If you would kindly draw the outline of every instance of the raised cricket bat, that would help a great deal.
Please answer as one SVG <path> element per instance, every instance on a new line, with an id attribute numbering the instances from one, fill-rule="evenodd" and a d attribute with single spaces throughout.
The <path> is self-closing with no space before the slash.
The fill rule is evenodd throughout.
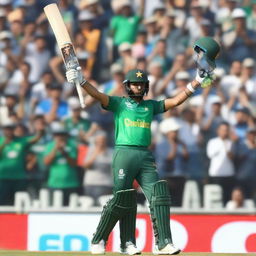
<path id="1" fill-rule="evenodd" d="M 50 24 L 55 36 L 58 46 L 60 49 L 62 56 L 66 69 L 66 70 L 75 69 L 79 67 L 79 63 L 75 53 L 75 51 L 70 37 L 65 24 L 61 15 L 58 7 L 57 4 L 53 3 L 44 7 L 44 11 Z M 80 86 L 79 81 L 74 81 L 77 91 L 78 94 L 81 107 L 84 108 L 85 104 L 83 95 L 82 90 Z"/>

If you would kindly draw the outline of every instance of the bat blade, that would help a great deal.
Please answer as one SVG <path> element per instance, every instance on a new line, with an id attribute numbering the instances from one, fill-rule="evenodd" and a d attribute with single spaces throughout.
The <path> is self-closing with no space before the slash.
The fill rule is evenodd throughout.
<path id="1" fill-rule="evenodd" d="M 49 22 L 56 38 L 57 43 L 60 48 L 64 45 L 68 43 L 68 44 L 72 44 L 71 39 L 68 32 L 65 24 L 62 17 L 58 7 L 57 4 L 53 3 L 54 4 L 50 4 L 44 7 L 44 11 Z"/>
<path id="2" fill-rule="evenodd" d="M 59 48 L 61 52 L 64 63 L 67 71 L 71 69 L 75 69 L 80 66 L 79 65 L 78 59 L 77 59 L 73 45 L 66 26 L 64 22 L 58 7 L 57 4 L 53 3 L 44 7 L 44 11 L 48 20 L 53 31 Z M 78 86 L 78 82 L 74 80 L 78 94 L 81 105 L 83 109 L 85 106 L 83 95 L 82 91 L 80 86 Z"/>

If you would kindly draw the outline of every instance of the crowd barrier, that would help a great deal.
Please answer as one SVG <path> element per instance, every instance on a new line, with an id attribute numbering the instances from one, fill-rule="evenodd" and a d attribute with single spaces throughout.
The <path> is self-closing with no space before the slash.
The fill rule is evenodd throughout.
<path id="1" fill-rule="evenodd" d="M 19 214 L 10 214 L 4 213 L 0 214 L 0 249 L 6 249 L 24 250 L 35 251 L 86 251 L 90 250 L 90 241 L 100 217 L 100 212 L 92 212 L 90 213 L 41 213 Z M 173 235 L 173 239 L 176 245 L 186 252 L 205 252 L 228 253 L 241 253 L 256 252 L 256 215 L 250 214 L 238 214 L 234 215 L 228 214 L 216 214 L 210 214 L 180 214 L 174 213 L 171 217 L 171 224 Z M 146 252 L 151 251 L 154 243 L 154 240 L 151 226 L 150 215 L 147 213 L 137 215 L 137 227 L 136 231 L 137 245 L 140 249 Z M 119 239 L 119 228 L 117 224 L 110 236 L 107 246 L 107 251 L 118 251 L 120 242 Z"/>

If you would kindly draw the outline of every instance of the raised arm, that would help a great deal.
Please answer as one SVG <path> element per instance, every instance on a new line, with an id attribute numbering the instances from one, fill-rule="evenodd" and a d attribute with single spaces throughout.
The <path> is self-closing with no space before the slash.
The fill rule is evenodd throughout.
<path id="1" fill-rule="evenodd" d="M 86 92 L 88 94 L 95 99 L 100 102 L 102 106 L 106 107 L 108 105 L 109 101 L 109 96 L 97 90 L 92 84 L 85 80 L 85 78 L 84 78 L 80 68 L 76 69 L 72 69 L 66 72 L 66 75 L 68 82 L 73 83 L 74 80 L 78 79 L 79 82 L 81 86 Z"/>

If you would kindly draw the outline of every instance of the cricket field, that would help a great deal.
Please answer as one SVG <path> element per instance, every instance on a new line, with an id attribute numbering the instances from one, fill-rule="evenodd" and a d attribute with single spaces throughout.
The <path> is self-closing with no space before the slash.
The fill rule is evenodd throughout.
<path id="1" fill-rule="evenodd" d="M 89 252 L 37 252 L 17 251 L 1 251 L 0 249 L 0 256 L 86 256 L 93 255 Z M 185 256 L 234 256 L 255 256 L 256 254 L 254 253 L 216 253 L 198 252 L 183 252 L 178 255 Z M 117 253 L 107 253 L 104 255 L 109 256 L 116 256 L 121 255 L 123 254 Z M 153 254 L 152 253 L 148 253 L 144 252 L 146 253 L 142 253 L 142 256 L 153 256 Z"/>

